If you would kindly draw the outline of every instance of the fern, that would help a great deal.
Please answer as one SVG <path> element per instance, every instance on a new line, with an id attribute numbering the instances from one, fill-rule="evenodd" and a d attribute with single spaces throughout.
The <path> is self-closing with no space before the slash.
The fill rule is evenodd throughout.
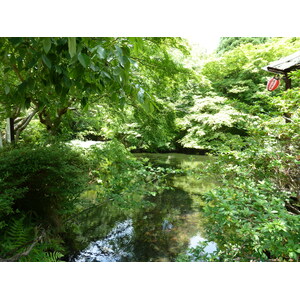
<path id="1" fill-rule="evenodd" d="M 6 232 L 1 239 L 1 243 L 0 256 L 3 260 L 9 260 L 13 258 L 13 261 L 30 262 L 57 262 L 63 256 L 63 249 L 61 245 L 61 240 L 57 239 L 52 239 L 46 236 L 44 239 L 38 238 L 41 233 L 37 231 L 31 223 L 23 216 L 15 218 L 8 224 Z M 18 257 L 19 254 L 23 254 L 21 255 Z"/>
<path id="2" fill-rule="evenodd" d="M 51 262 L 55 262 L 59 261 L 60 258 L 63 257 L 63 254 L 59 252 L 53 251 L 55 252 L 46 252 L 46 257 L 47 255 L 48 259 L 44 261 Z"/>
<path id="3" fill-rule="evenodd" d="M 33 228 L 24 224 L 24 221 L 25 217 L 23 216 L 21 217 L 12 219 L 12 221 L 8 224 L 6 232 L 4 235 L 2 243 L 0 252 L 2 257 L 7 257 L 7 256 L 15 254 L 17 252 L 21 252 L 25 250 L 26 246 L 28 246 L 28 242 L 29 244 L 32 239 L 33 235 Z"/>

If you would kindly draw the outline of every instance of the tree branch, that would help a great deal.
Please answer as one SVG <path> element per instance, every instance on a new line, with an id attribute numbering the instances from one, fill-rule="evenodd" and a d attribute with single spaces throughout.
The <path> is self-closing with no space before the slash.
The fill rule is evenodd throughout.
<path id="1" fill-rule="evenodd" d="M 300 210 L 299 210 L 295 207 L 289 203 L 288 202 L 284 203 L 286 204 L 286 208 L 291 212 L 297 215 L 300 215 Z"/>
<path id="2" fill-rule="evenodd" d="M 16 143 L 19 140 L 19 136 L 21 132 L 25 129 L 30 122 L 34 116 L 38 111 L 38 108 L 35 108 L 27 117 L 22 120 L 22 122 L 17 125 L 15 129 L 15 137 Z"/>
<path id="3" fill-rule="evenodd" d="M 24 79 L 20 73 L 16 65 L 14 64 L 12 67 L 16 74 L 22 83 L 23 81 L 24 83 Z"/>

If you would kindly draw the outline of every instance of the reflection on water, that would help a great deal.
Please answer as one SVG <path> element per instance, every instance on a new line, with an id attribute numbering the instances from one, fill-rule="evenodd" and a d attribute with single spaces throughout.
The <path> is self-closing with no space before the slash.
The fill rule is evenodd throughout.
<path id="1" fill-rule="evenodd" d="M 81 252 L 79 256 L 74 261 L 81 262 L 112 262 L 128 260 L 132 259 L 132 253 L 131 249 L 126 249 L 130 247 L 132 234 L 133 232 L 132 220 L 125 220 L 125 221 L 117 223 L 113 229 L 104 239 L 91 243 L 88 248 Z"/>
<path id="2" fill-rule="evenodd" d="M 190 238 L 190 241 L 189 248 L 195 248 L 198 244 L 199 242 L 203 242 L 207 240 L 200 236 L 200 234 L 198 234 Z M 216 244 L 213 242 L 209 242 L 207 246 L 204 248 L 204 252 L 207 253 L 212 253 L 217 250 Z"/>
<path id="3" fill-rule="evenodd" d="M 139 208 L 129 216 L 125 216 L 116 212 L 104 213 L 104 211 L 112 210 L 112 208 L 104 207 L 96 213 L 92 212 L 88 219 L 94 225 L 91 236 L 86 236 L 89 241 L 89 245 L 72 260 L 77 261 L 86 262 L 97 261 L 101 262 L 126 261 L 175 261 L 178 254 L 183 252 L 187 249 L 196 245 L 198 241 L 204 241 L 201 225 L 200 198 L 200 193 L 213 187 L 212 181 L 208 179 L 199 180 L 193 172 L 188 172 L 185 174 L 180 174 L 172 175 L 169 180 L 169 186 L 174 189 L 166 190 L 155 196 L 147 196 L 146 200 L 151 202 L 153 205 L 143 209 Z M 201 166 L 201 162 L 205 162 L 208 158 L 204 156 L 177 154 L 138 154 L 137 157 L 146 158 L 154 165 L 172 167 L 185 170 L 193 171 Z M 209 243 L 205 250 L 208 254 L 215 250 L 215 243 Z M 101 218 L 101 214 L 107 218 Z M 114 216 L 115 218 L 107 216 Z"/>

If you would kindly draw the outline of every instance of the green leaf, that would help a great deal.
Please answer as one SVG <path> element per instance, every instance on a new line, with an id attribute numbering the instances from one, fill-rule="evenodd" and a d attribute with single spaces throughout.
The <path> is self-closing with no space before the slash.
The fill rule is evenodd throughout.
<path id="1" fill-rule="evenodd" d="M 6 85 L 5 88 L 5 93 L 6 95 L 9 94 L 10 90 L 10 87 Z"/>
<path id="2" fill-rule="evenodd" d="M 13 44 L 14 45 L 15 45 L 22 42 L 23 40 L 23 38 L 21 37 L 12 37 L 7 39 Z"/>
<path id="3" fill-rule="evenodd" d="M 113 75 L 118 76 L 120 75 L 122 70 L 121 69 L 119 66 L 117 66 L 113 68 Z"/>
<path id="4" fill-rule="evenodd" d="M 51 69 L 52 65 L 50 60 L 49 59 L 46 55 L 42 55 L 42 59 L 45 65 L 50 69 Z"/>
<path id="5" fill-rule="evenodd" d="M 131 65 L 132 64 L 134 67 L 138 67 L 138 63 L 134 60 L 130 58 L 128 58 L 128 59 Z"/>
<path id="6" fill-rule="evenodd" d="M 289 257 L 293 259 L 297 259 L 298 256 L 296 255 L 298 254 L 292 251 L 290 252 L 289 253 Z"/>
<path id="7" fill-rule="evenodd" d="M 28 109 L 29 108 L 31 103 L 31 99 L 28 97 L 25 98 L 25 103 L 24 103 L 26 108 Z"/>
<path id="8" fill-rule="evenodd" d="M 69 53 L 71 57 L 71 58 L 75 56 L 76 54 L 76 37 L 68 37 L 68 45 Z"/>
<path id="9" fill-rule="evenodd" d="M 126 101 L 124 97 L 121 97 L 119 103 L 120 108 L 123 110 L 125 105 Z"/>
<path id="10" fill-rule="evenodd" d="M 51 38 L 44 38 L 43 43 L 43 48 L 46 54 L 50 51 L 51 47 Z"/>
<path id="11" fill-rule="evenodd" d="M 78 55 L 78 59 L 81 64 L 84 68 L 87 68 L 88 67 L 90 63 L 90 59 L 86 54 L 80 53 Z"/>
<path id="12" fill-rule="evenodd" d="M 140 88 L 137 94 L 137 98 L 140 103 L 144 103 L 144 89 L 142 88 Z"/>
<path id="13" fill-rule="evenodd" d="M 81 100 L 81 106 L 84 107 L 87 105 L 88 99 L 87 97 L 83 97 Z"/>
<path id="14" fill-rule="evenodd" d="M 120 56 L 122 57 L 119 57 L 119 61 L 121 66 L 126 70 L 129 69 L 130 65 L 130 61 L 129 61 L 128 57 L 124 56 Z"/>
<path id="15" fill-rule="evenodd" d="M 107 72 L 103 71 L 101 72 L 101 76 L 106 77 L 109 79 L 111 79 L 111 77 Z"/>
<path id="16" fill-rule="evenodd" d="M 100 46 L 97 47 L 97 52 L 100 59 L 105 59 L 106 57 L 106 50 Z"/>
<path id="17" fill-rule="evenodd" d="M 121 48 L 120 47 L 116 45 L 115 47 L 116 51 L 116 54 L 119 56 L 123 56 L 123 52 Z"/>

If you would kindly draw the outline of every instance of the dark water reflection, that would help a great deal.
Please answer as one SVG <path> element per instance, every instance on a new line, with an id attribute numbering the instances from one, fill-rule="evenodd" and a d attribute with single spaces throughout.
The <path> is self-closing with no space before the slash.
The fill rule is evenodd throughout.
<path id="1" fill-rule="evenodd" d="M 71 260 L 75 261 L 100 261 L 104 262 L 123 261 L 147 262 L 156 261 L 175 261 L 176 257 L 190 247 L 195 246 L 197 241 L 204 240 L 201 225 L 201 216 L 200 207 L 201 201 L 200 194 L 213 187 L 212 181 L 208 179 L 199 180 L 194 173 L 172 175 L 168 180 L 168 184 L 172 189 L 166 190 L 155 196 L 147 196 L 146 200 L 154 204 L 144 209 L 140 208 L 130 215 L 123 214 L 108 205 L 90 213 L 86 220 L 89 220 L 85 230 L 86 242 L 87 247 Z M 192 171 L 200 167 L 200 162 L 205 162 L 208 158 L 204 156 L 177 154 L 136 154 L 141 158 L 148 158 L 150 163 L 157 166 L 171 167 L 179 169 Z M 211 243 L 206 251 L 211 252 L 216 248 Z"/>

